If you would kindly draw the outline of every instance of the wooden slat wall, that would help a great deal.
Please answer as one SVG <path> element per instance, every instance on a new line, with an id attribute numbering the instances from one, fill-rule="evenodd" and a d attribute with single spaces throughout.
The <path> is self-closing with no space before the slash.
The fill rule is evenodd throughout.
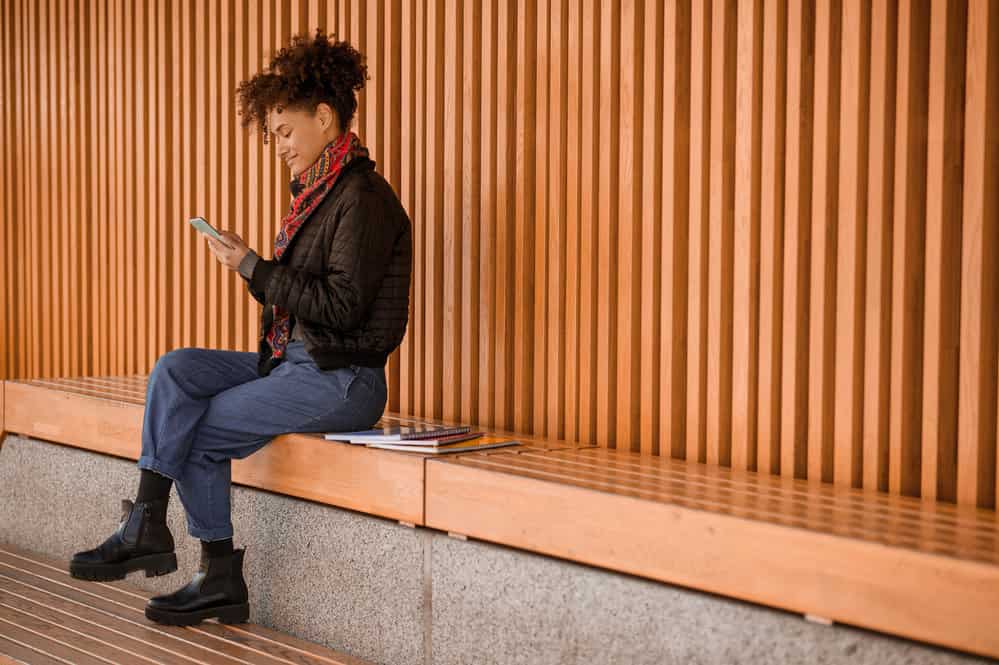
<path id="1" fill-rule="evenodd" d="M 2 0 L 2 98 L 0 199 L 4 329 L 0 374 L 9 378 L 144 373 L 164 351 L 184 345 L 255 350 L 259 309 L 236 275 L 223 271 L 184 220 L 196 213 L 240 234 L 266 256 L 287 201 L 286 170 L 260 141 L 238 129 L 232 91 L 294 33 L 324 25 L 367 53 L 371 77 L 355 125 L 414 220 L 413 311 L 406 340 L 390 363 L 391 409 L 754 470 L 995 508 L 999 319 L 999 8 L 986 0 L 789 2 L 785 0 L 468 2 L 461 0 L 127 2 L 123 0 Z"/>

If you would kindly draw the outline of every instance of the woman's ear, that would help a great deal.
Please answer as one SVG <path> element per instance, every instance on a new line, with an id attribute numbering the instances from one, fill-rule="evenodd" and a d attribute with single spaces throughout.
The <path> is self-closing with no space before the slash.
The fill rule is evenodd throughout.
<path id="1" fill-rule="evenodd" d="M 338 119 L 335 111 L 328 103 L 322 102 L 317 106 L 317 111 L 321 125 L 322 132 L 331 132 L 336 133 L 338 130 Z"/>

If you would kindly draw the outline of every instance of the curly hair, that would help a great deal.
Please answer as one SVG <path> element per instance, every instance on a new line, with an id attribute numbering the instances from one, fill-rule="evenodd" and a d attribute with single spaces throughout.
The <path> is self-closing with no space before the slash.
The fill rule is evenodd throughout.
<path id="1" fill-rule="evenodd" d="M 281 110 L 285 108 L 314 112 L 319 103 L 327 103 L 337 112 L 341 132 L 346 132 L 357 108 L 355 92 L 363 88 L 368 77 L 364 56 L 349 43 L 328 36 L 318 27 L 314 38 L 304 35 L 297 35 L 273 57 L 267 68 L 239 84 L 236 90 L 238 101 L 238 111 L 243 128 L 255 123 L 262 132 L 264 143 L 268 142 L 267 114 L 272 109 Z"/>

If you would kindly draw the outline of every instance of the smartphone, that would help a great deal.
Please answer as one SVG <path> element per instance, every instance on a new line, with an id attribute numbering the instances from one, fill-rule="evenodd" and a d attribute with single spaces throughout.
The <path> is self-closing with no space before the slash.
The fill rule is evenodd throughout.
<path id="1" fill-rule="evenodd" d="M 232 248 L 228 243 L 226 243 L 220 233 L 206 220 L 202 217 L 194 217 L 189 219 L 189 223 L 197 230 L 218 240 L 227 247 Z"/>

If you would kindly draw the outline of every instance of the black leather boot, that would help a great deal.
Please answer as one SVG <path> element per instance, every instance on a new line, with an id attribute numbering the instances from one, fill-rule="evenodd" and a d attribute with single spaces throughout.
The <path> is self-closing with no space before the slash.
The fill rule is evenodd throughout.
<path id="1" fill-rule="evenodd" d="M 122 500 L 122 517 L 118 529 L 100 545 L 96 548 L 74 554 L 70 563 L 70 574 L 75 578 L 100 581 L 121 580 L 130 572 L 143 569 L 147 577 L 166 574 L 177 570 L 177 564 L 172 535 L 166 524 L 166 512 L 167 498 L 152 501 L 134 503 L 128 499 Z"/>
<path id="2" fill-rule="evenodd" d="M 157 623 L 173 625 L 194 625 L 205 619 L 216 617 L 220 623 L 245 623 L 249 616 L 248 591 L 243 577 L 242 568 L 245 548 L 240 548 L 228 555 L 210 557 L 203 551 L 199 569 L 190 583 L 172 594 L 150 598 L 144 613 L 147 618 Z"/>

